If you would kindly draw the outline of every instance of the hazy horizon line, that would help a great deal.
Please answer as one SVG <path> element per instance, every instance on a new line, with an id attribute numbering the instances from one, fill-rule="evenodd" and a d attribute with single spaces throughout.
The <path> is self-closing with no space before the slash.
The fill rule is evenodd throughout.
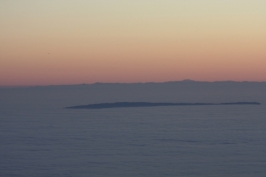
<path id="1" fill-rule="evenodd" d="M 146 82 L 100 82 L 86 83 L 82 83 L 64 84 L 51 84 L 27 85 L 0 85 L 0 88 L 20 88 L 37 87 L 41 87 L 60 86 L 72 86 L 84 85 L 88 85 L 107 84 L 158 84 L 177 83 L 179 82 L 184 83 L 217 83 L 222 82 L 241 83 L 266 83 L 266 81 L 250 81 L 246 80 L 242 81 L 230 80 L 205 81 L 188 79 L 183 79 L 185 80 L 177 80 L 157 82 L 150 81 Z"/>

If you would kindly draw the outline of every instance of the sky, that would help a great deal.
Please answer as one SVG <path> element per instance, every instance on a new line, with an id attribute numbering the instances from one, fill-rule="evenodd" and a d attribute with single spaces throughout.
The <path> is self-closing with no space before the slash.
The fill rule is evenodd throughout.
<path id="1" fill-rule="evenodd" d="M 48 0 L 44 1 L 28 0 L 19 1 L 15 0 L 0 0 L 0 86 L 54 85 L 105 82 L 119 82 L 123 83 L 142 82 L 162 82 L 189 79 L 201 81 L 222 81 L 226 80 L 241 81 L 266 81 L 266 0 L 260 0 L 128 0 Z"/>

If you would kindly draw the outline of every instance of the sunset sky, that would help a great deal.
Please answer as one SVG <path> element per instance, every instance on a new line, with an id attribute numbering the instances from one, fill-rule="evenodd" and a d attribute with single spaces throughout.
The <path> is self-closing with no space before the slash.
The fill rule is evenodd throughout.
<path id="1" fill-rule="evenodd" d="M 222 81 L 226 80 L 243 81 L 266 81 L 266 0 L 45 0 L 41 1 L 33 0 L 0 0 L 0 86 L 48 85 L 75 84 L 101 82 L 121 82 L 125 83 L 140 82 L 161 82 L 188 79 L 203 81 Z"/>

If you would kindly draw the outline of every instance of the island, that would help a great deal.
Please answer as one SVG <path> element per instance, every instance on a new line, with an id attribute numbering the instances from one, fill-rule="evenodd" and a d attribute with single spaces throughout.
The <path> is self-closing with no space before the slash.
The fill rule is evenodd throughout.
<path id="1" fill-rule="evenodd" d="M 178 103 L 160 102 L 116 102 L 112 103 L 102 103 L 94 104 L 82 105 L 67 107 L 64 108 L 69 109 L 97 109 L 116 108 L 123 108 L 142 107 L 150 107 L 169 106 L 201 106 L 228 105 L 260 105 L 260 103 L 258 102 L 236 102 L 218 103 Z"/>

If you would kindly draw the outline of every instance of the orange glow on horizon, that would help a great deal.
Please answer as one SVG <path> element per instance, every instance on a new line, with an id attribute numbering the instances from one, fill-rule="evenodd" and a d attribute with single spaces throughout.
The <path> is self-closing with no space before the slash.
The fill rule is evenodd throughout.
<path id="1" fill-rule="evenodd" d="M 0 2 L 0 9 L 1 13 L 0 22 L 2 28 L 0 34 L 0 86 L 31 85 L 49 85 L 72 84 L 103 82 L 121 82 L 125 83 L 140 82 L 162 82 L 189 79 L 201 81 L 221 81 L 225 80 L 246 81 L 266 81 L 266 13 L 264 9 L 266 1 L 252 0 L 243 0 L 241 5 L 232 1 L 212 2 L 202 0 L 198 2 L 186 2 L 164 1 L 156 2 L 146 1 L 126 2 L 121 0 L 114 2 L 107 2 L 107 4 L 78 1 L 75 5 L 71 2 L 66 2 L 63 7 L 59 2 L 40 2 L 30 1 L 26 3 L 6 1 Z"/>

